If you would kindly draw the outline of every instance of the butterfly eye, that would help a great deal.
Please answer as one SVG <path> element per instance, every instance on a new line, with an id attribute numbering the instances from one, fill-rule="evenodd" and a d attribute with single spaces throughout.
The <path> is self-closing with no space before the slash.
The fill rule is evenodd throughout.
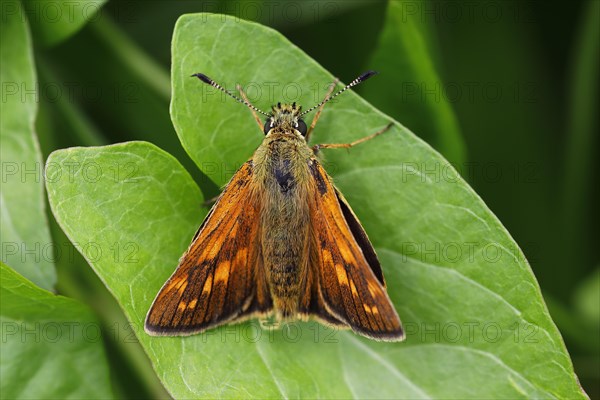
<path id="1" fill-rule="evenodd" d="M 264 126 L 263 130 L 265 135 L 267 135 L 269 131 L 270 131 L 273 126 L 273 122 L 272 118 L 268 118 L 265 123 Z"/>
<path id="2" fill-rule="evenodd" d="M 301 119 L 298 119 L 297 123 L 296 124 L 296 129 L 300 132 L 302 136 L 306 136 L 307 132 L 307 126 L 305 122 Z"/>

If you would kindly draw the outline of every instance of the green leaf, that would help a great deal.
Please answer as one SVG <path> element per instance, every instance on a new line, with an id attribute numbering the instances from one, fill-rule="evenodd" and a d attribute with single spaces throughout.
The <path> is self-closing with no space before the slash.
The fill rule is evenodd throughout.
<path id="1" fill-rule="evenodd" d="M 45 45 L 49 46 L 54 45 L 68 38 L 80 30 L 87 22 L 96 18 L 106 0 L 91 0 L 81 1 L 59 0 L 50 1 L 40 0 L 24 0 L 23 7 L 32 26 L 32 30 L 36 39 Z M 14 11 L 12 7 L 6 10 L 11 13 Z"/>
<path id="2" fill-rule="evenodd" d="M 112 398 L 108 369 L 99 323 L 88 308 L 80 303 L 62 296 L 57 296 L 39 288 L 0 261 L 0 322 L 2 326 L 2 352 L 0 352 L 0 369 L 2 377 L 0 392 L 2 398 L 61 398 L 65 399 L 102 398 Z"/>
<path id="3" fill-rule="evenodd" d="M 173 271 L 205 212 L 199 210 L 200 194 L 187 173 L 172 158 L 149 144 L 134 143 L 98 148 L 78 148 L 54 152 L 48 160 L 58 166 L 79 165 L 70 175 L 48 180 L 49 199 L 55 216 L 71 240 L 77 243 L 96 243 L 100 249 L 138 244 L 133 264 L 111 257 L 87 257 L 93 267 L 122 305 L 167 389 L 175 398 L 206 397 L 353 397 L 470 398 L 503 397 L 584 397 L 557 329 L 550 318 L 533 275 L 518 246 L 474 192 L 440 155 L 398 123 L 386 134 L 348 151 L 327 151 L 327 168 L 363 223 L 380 256 L 391 297 L 409 334 L 406 343 L 379 343 L 311 323 L 293 323 L 278 331 L 262 330 L 255 321 L 221 328 L 191 337 L 149 337 L 142 331 L 144 317 L 158 290 Z M 280 98 L 310 106 L 315 100 L 309 88 L 314 82 L 323 88 L 333 77 L 278 33 L 260 25 L 215 15 L 183 15 L 176 25 L 173 43 L 173 121 L 184 146 L 201 168 L 219 184 L 224 183 L 260 142 L 261 136 L 248 110 L 189 75 L 201 71 L 230 88 L 236 83 L 279 84 Z M 326 108 L 314 134 L 315 142 L 347 142 L 373 132 L 385 125 L 390 119 L 351 92 Z M 111 166 L 133 164 L 134 175 L 119 180 L 106 173 L 92 183 L 82 167 L 91 162 L 108 172 Z M 294 81 L 303 90 L 297 98 L 284 99 L 285 86 Z M 274 100 L 265 95 L 253 101 L 264 110 Z"/>
<path id="4" fill-rule="evenodd" d="M 187 246 L 191 236 L 206 213 L 200 206 L 203 200 L 196 185 L 188 174 L 174 158 L 151 144 L 138 142 L 103 147 L 73 148 L 52 153 L 48 160 L 48 188 L 53 212 L 64 231 L 124 308 L 130 320 L 135 321 L 134 329 L 139 329 L 146 312 L 147 304 L 155 296 L 154 287 L 147 291 L 148 281 L 156 272 L 166 274 Z M 149 347 L 149 337 L 142 333 L 140 340 L 145 347 Z M 139 273 L 148 270 L 150 275 Z M 120 209 L 118 218 L 114 213 Z"/>
<path id="5" fill-rule="evenodd" d="M 16 2 L 3 2 L 3 19 L 0 29 L 1 46 L 0 51 L 2 94 L 0 128 L 0 151 L 2 162 L 2 183 L 0 191 L 0 211 L 1 215 L 0 232 L 2 239 L 2 251 L 1 260 L 38 285 L 46 289 L 52 289 L 56 281 L 56 274 L 51 255 L 53 250 L 45 212 L 45 208 L 42 158 L 34 128 L 34 124 L 37 112 L 37 98 L 36 79 L 31 41 L 26 19 L 21 18 L 20 4 Z"/>
<path id="6" fill-rule="evenodd" d="M 462 165 L 465 161 L 465 146 L 456 117 L 448 99 L 451 94 L 450 89 L 446 88 L 439 75 L 433 52 L 432 40 L 430 32 L 431 27 L 420 12 L 420 6 L 411 1 L 388 1 L 386 20 L 376 49 L 370 61 L 370 68 L 379 71 L 381 75 L 361 88 L 361 92 L 372 104 L 402 123 L 429 143 L 455 165 Z"/>

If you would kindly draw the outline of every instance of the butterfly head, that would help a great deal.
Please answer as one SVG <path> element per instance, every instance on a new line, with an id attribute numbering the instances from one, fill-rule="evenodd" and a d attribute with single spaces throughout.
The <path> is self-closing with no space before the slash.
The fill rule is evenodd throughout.
<path id="1" fill-rule="evenodd" d="M 272 109 L 271 115 L 266 119 L 263 130 L 266 136 L 272 133 L 293 133 L 304 137 L 307 132 L 307 126 L 300 115 L 301 107 L 295 103 L 289 104 L 283 104 L 279 103 L 273 106 Z"/>

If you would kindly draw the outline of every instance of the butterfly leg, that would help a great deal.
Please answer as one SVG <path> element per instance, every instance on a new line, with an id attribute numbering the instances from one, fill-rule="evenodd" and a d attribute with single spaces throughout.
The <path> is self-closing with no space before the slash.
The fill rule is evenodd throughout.
<path id="1" fill-rule="evenodd" d="M 330 148 L 350 148 L 354 146 L 372 139 L 382 134 L 388 130 L 393 124 L 393 122 L 390 122 L 382 129 L 370 135 L 354 141 L 350 143 L 326 144 L 320 144 L 312 146 L 312 149 L 315 154 L 321 149 Z"/>
<path id="2" fill-rule="evenodd" d="M 324 107 L 325 103 L 323 103 L 318 109 L 309 128 L 305 138 L 307 142 L 319 118 Z M 324 100 L 325 102 L 330 97 L 340 79 L 336 78 L 335 79 L 331 84 L 325 97 Z"/>
<path id="3" fill-rule="evenodd" d="M 251 112 L 252 112 L 253 116 L 257 123 L 261 132 L 262 134 L 263 132 L 263 123 L 258 115 L 254 110 L 255 109 L 250 108 Z M 244 101 L 245 101 L 249 104 L 251 104 L 241 86 L 238 84 L 236 87 Z"/>

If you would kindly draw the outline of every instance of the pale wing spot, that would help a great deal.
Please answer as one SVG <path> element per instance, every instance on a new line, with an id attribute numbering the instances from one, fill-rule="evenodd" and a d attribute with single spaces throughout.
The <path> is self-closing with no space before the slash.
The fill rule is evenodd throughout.
<path id="1" fill-rule="evenodd" d="M 247 259 L 248 249 L 246 248 L 241 248 L 243 249 L 239 249 L 235 257 L 234 264 L 238 266 L 243 265 L 244 261 Z"/>
<path id="2" fill-rule="evenodd" d="M 351 287 L 351 291 L 354 297 L 358 298 L 360 301 L 360 298 L 356 287 L 353 280 L 351 280 L 350 283 Z"/>
<path id="3" fill-rule="evenodd" d="M 206 255 L 206 261 L 213 261 L 218 255 L 222 247 L 222 243 L 221 236 L 219 231 L 225 228 L 218 226 L 215 229 L 215 236 L 210 240 L 205 249 Z"/>
<path id="4" fill-rule="evenodd" d="M 324 249 L 322 250 L 323 260 L 323 264 L 326 265 L 330 265 L 333 263 L 332 256 L 330 251 L 326 249 Z"/>
<path id="5" fill-rule="evenodd" d="M 238 228 L 238 224 L 235 224 L 232 228 L 228 236 L 229 238 L 234 239 L 236 236 Z"/>
<path id="6" fill-rule="evenodd" d="M 212 245 L 207 253 L 206 260 L 209 261 L 209 260 L 212 261 L 215 259 L 219 252 L 221 248 L 221 247 L 216 244 L 218 243 L 211 243 Z"/>
<path id="7" fill-rule="evenodd" d="M 373 306 L 371 309 L 373 314 L 378 315 L 379 313 L 377 306 Z"/>
<path id="8" fill-rule="evenodd" d="M 363 307 L 365 311 L 365 312 L 370 314 L 372 313 L 372 309 L 365 303 L 364 302 Z"/>
<path id="9" fill-rule="evenodd" d="M 202 294 L 209 293 L 210 293 L 212 284 L 212 277 L 210 274 L 207 278 L 203 287 Z"/>
<path id="10" fill-rule="evenodd" d="M 168 283 L 164 290 L 166 292 L 170 291 L 178 286 L 182 285 L 185 281 L 185 278 L 177 278 Z"/>
<path id="11" fill-rule="evenodd" d="M 336 273 L 338 278 L 338 282 L 342 285 L 349 286 L 349 283 L 347 279 L 347 275 L 345 270 L 342 264 L 336 264 L 335 267 Z"/>
<path id="12" fill-rule="evenodd" d="M 370 293 L 373 298 L 377 298 L 380 296 L 380 292 L 381 292 L 378 286 L 370 281 L 368 283 L 368 289 Z"/>
<path id="13" fill-rule="evenodd" d="M 177 289 L 180 295 L 182 295 L 185 290 L 186 289 L 188 284 L 187 280 L 183 280 L 182 284 Z"/>
<path id="14" fill-rule="evenodd" d="M 353 253 L 352 253 L 351 249 L 341 243 L 339 243 L 339 249 L 342 256 L 342 257 L 347 264 L 352 264 L 355 262 L 355 258 Z"/>
<path id="15" fill-rule="evenodd" d="M 231 262 L 227 260 L 220 263 L 215 273 L 214 283 L 217 284 L 221 282 L 227 282 L 229 277 L 230 263 Z"/>
<path id="16" fill-rule="evenodd" d="M 187 308 L 187 303 L 184 301 L 180 301 L 178 305 L 178 310 L 182 312 Z"/>
<path id="17" fill-rule="evenodd" d="M 190 301 L 187 306 L 188 309 L 194 309 L 197 303 L 197 299 L 194 299 Z"/>

